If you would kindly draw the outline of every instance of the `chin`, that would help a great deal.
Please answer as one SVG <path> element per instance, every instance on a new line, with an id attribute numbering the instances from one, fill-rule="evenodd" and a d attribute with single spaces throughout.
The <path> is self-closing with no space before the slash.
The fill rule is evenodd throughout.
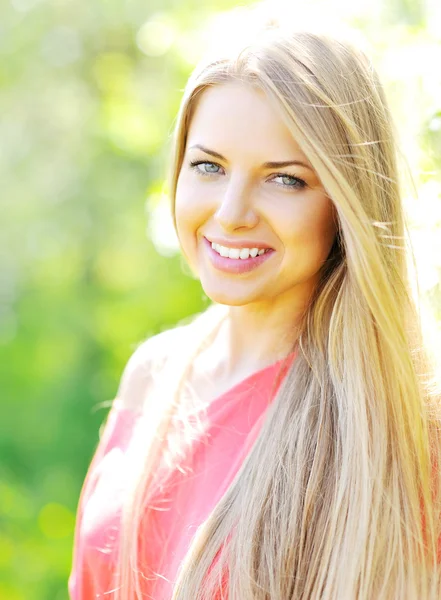
<path id="1" fill-rule="evenodd" d="M 234 293 L 232 289 L 229 290 L 225 289 L 216 289 L 205 287 L 203 285 L 204 292 L 214 303 L 230 306 L 244 306 L 255 302 L 259 300 L 255 294 L 251 295 L 245 292 L 238 292 Z"/>
<path id="2" fill-rule="evenodd" d="M 242 300 L 234 298 L 229 297 L 209 296 L 209 297 L 214 303 L 226 306 L 244 306 L 250 304 L 250 301 Z"/>

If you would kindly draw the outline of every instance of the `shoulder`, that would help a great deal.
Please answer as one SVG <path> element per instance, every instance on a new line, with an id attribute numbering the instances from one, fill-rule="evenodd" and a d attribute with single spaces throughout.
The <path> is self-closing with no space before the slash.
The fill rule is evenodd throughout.
<path id="1" fill-rule="evenodd" d="M 123 371 L 118 389 L 117 396 L 121 407 L 140 413 L 143 409 L 147 394 L 152 388 L 155 375 L 161 372 L 170 358 L 182 361 L 189 357 L 193 348 L 196 348 L 200 341 L 207 337 L 218 319 L 219 311 L 209 307 L 205 312 L 192 317 L 189 322 L 182 322 L 175 327 L 155 335 L 140 343 L 129 359 Z"/>
<path id="2" fill-rule="evenodd" d="M 176 348 L 177 345 L 181 344 L 188 325 L 173 328 L 156 334 L 140 343 L 127 362 L 123 370 L 118 389 L 117 396 L 121 407 L 135 411 L 141 411 L 145 400 L 146 394 L 149 390 L 153 381 L 154 373 L 160 371 L 165 364 L 170 353 L 170 349 Z"/>

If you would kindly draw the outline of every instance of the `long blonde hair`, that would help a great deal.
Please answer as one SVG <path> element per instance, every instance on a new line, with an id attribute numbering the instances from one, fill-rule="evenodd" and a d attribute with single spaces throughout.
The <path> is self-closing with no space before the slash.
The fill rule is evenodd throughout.
<path id="1" fill-rule="evenodd" d="M 273 19 L 264 23 L 254 36 L 232 51 L 210 56 L 196 68 L 185 89 L 175 128 L 170 183 L 173 200 L 185 150 L 187 132 L 196 100 L 207 87 L 233 81 L 259 88 L 274 103 L 317 173 L 337 211 L 339 231 L 304 319 L 295 347 L 297 356 L 269 409 L 259 435 L 232 484 L 197 533 L 178 574 L 172 600 L 212 600 L 226 576 L 229 600 L 343 600 L 364 599 L 434 600 L 440 597 L 440 568 L 437 553 L 441 509 L 436 471 L 440 452 L 440 406 L 438 394 L 430 386 L 431 365 L 426 357 L 418 312 L 411 292 L 407 260 L 407 230 L 400 192 L 393 130 L 385 96 L 373 67 L 364 54 L 346 42 L 326 35 L 286 29 Z M 193 353 L 174 380 L 173 398 L 152 426 L 149 444 L 144 432 L 136 453 L 140 466 L 133 489 L 124 506 L 120 535 L 119 578 L 114 597 L 118 600 L 142 598 L 138 572 L 137 542 L 142 514 L 148 509 L 149 488 L 154 484 L 160 438 L 168 434 L 173 415 L 179 410 L 181 385 L 193 357 L 210 338 L 203 318 Z"/>

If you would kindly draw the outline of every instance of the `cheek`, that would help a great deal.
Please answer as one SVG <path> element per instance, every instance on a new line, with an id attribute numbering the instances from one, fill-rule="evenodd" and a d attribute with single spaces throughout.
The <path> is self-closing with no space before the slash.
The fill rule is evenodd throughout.
<path id="1" fill-rule="evenodd" d="M 197 186 L 191 185 L 187 182 L 185 177 L 181 177 L 178 181 L 176 192 L 174 211 L 178 238 L 182 249 L 188 260 L 193 261 L 195 256 L 197 243 L 197 237 L 198 231 L 207 219 L 207 209 L 200 192 Z"/>
<path id="2" fill-rule="evenodd" d="M 175 201 L 175 214 L 177 227 L 179 235 L 187 235 L 189 226 L 194 218 L 194 212 L 195 194 L 190 192 L 191 187 L 187 184 L 184 175 L 179 177 L 177 187 Z"/>
<path id="3" fill-rule="evenodd" d="M 319 260 L 326 257 L 331 247 L 335 237 L 336 229 L 334 218 L 334 208 L 332 202 L 328 199 L 320 196 L 315 198 L 307 197 L 304 202 L 299 202 L 288 211 L 285 212 L 284 219 L 279 218 L 284 233 L 282 235 L 293 250 L 302 254 L 307 258 Z"/>

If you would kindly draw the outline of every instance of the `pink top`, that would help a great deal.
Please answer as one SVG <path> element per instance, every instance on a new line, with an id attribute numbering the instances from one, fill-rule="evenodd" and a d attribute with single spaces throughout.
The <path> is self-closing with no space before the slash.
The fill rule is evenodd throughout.
<path id="1" fill-rule="evenodd" d="M 279 386 L 294 355 L 290 354 L 288 362 L 279 361 L 253 374 L 211 402 L 206 411 L 208 442 L 206 436 L 191 447 L 191 455 L 181 461 L 184 473 L 177 469 L 172 470 L 159 500 L 163 510 L 149 512 L 149 520 L 142 528 L 145 534 L 139 543 L 143 574 L 147 579 L 142 579 L 144 596 L 164 600 L 171 597 L 178 568 L 186 553 L 197 529 L 207 518 L 232 481 L 257 435 L 266 410 L 272 399 L 273 386 L 280 372 Z M 113 562 L 118 542 L 117 536 L 121 505 L 120 496 L 124 478 L 124 457 L 131 440 L 131 435 L 138 416 L 133 411 L 123 408 L 118 397 L 113 403 L 101 438 L 86 476 L 78 506 L 72 568 L 68 586 L 71 600 L 106 600 L 112 587 Z M 158 559 L 165 548 L 163 563 Z M 184 467 L 188 465 L 191 469 L 191 474 Z M 154 504 L 159 505 L 156 496 Z"/>

